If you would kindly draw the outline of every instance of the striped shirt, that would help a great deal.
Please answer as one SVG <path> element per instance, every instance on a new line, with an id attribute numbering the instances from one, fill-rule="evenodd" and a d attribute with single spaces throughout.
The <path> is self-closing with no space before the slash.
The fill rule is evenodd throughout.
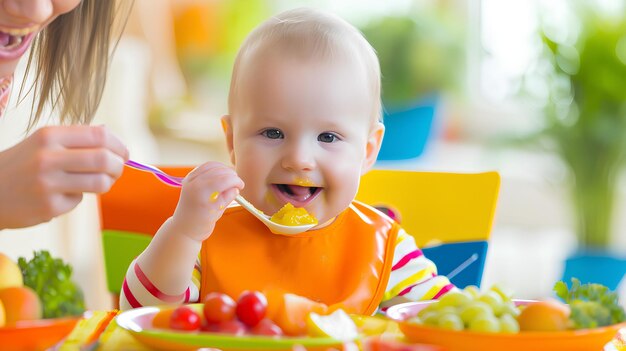
<path id="1" fill-rule="evenodd" d="M 396 297 L 401 297 L 414 301 L 436 299 L 447 292 L 455 288 L 445 276 L 438 275 L 436 265 L 424 256 L 422 252 L 417 246 L 413 237 L 400 228 L 395 244 L 392 267 L 382 303 Z M 185 292 L 178 295 L 167 295 L 160 291 L 143 273 L 139 266 L 133 261 L 130 266 L 125 278 L 120 296 L 120 309 L 126 309 L 152 305 L 175 304 L 199 301 L 199 293 L 201 273 L 200 260 L 197 258 L 191 279 Z"/>

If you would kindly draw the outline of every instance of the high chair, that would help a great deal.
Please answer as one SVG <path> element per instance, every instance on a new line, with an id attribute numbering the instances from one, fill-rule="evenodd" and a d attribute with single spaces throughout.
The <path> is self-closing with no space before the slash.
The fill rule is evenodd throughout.
<path id="1" fill-rule="evenodd" d="M 438 273 L 450 277 L 452 283 L 461 288 L 470 285 L 480 286 L 499 190 L 500 178 L 498 172 L 472 173 L 453 173 L 383 170 L 372 170 L 363 176 L 356 199 L 387 211 L 399 221 L 404 230 L 415 238 L 416 243 L 423 253 L 437 265 Z"/>
<path id="2" fill-rule="evenodd" d="M 180 188 L 172 187 L 161 182 L 151 174 L 131 168 L 125 167 L 122 175 L 107 193 L 98 196 L 106 276 L 108 290 L 113 294 L 114 307 L 118 305 L 118 298 L 126 271 L 133 259 L 139 255 L 148 245 L 152 237 L 157 231 L 163 222 L 173 214 L 180 194 Z M 159 167 L 166 173 L 177 176 L 184 176 L 191 171 L 194 167 Z"/>
<path id="3" fill-rule="evenodd" d="M 456 273 L 452 281 L 460 287 L 470 284 L 479 285 L 495 208 L 499 185 L 498 173 L 463 174 L 373 170 L 363 177 L 357 199 L 370 204 L 390 208 L 399 212 L 402 226 L 407 232 L 415 237 L 417 243 L 429 258 L 435 261 L 441 274 Z M 181 189 L 163 184 L 151 174 L 126 167 L 121 177 L 108 192 L 99 196 L 99 204 L 106 275 L 108 289 L 114 296 L 114 304 L 117 305 L 117 300 L 126 271 L 131 261 L 143 251 L 163 222 L 173 214 Z M 177 176 L 185 176 L 193 167 L 160 167 L 164 172 Z"/>

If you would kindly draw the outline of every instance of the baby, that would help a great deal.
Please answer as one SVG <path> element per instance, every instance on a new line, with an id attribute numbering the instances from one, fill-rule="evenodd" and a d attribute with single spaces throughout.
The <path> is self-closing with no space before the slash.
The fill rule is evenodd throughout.
<path id="1" fill-rule="evenodd" d="M 160 228 L 147 249 L 131 264 L 124 283 L 120 304 L 123 308 L 201 300 L 209 292 L 220 291 L 235 298 L 245 290 L 281 289 L 328 305 L 339 304 L 350 313 L 371 314 L 380 306 L 401 299 L 417 300 L 437 298 L 454 287 L 445 276 L 438 276 L 434 264 L 423 256 L 412 238 L 395 222 L 374 208 L 354 200 L 361 176 L 375 163 L 385 129 L 380 120 L 380 70 L 375 52 L 359 31 L 342 19 L 316 10 L 296 9 L 272 17 L 255 29 L 244 42 L 235 61 L 229 95 L 229 113 L 222 120 L 233 168 L 216 162 L 208 162 L 196 168 L 184 179 L 180 199 L 174 214 Z M 306 210 L 318 219 L 319 225 L 304 233 L 289 236 L 273 234 L 256 218 L 240 206 L 228 206 L 239 192 L 265 214 L 273 214 L 287 203 Z"/>

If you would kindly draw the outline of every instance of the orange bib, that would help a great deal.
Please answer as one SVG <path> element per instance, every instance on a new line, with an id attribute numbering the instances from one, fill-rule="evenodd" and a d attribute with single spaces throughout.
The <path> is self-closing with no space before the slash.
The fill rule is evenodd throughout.
<path id="1" fill-rule="evenodd" d="M 303 296 L 330 305 L 339 303 L 351 313 L 372 314 L 380 303 L 388 281 L 393 259 L 394 246 L 399 227 L 395 222 L 368 206 L 355 201 L 329 225 L 321 229 L 290 236 L 273 234 L 256 218 L 240 206 L 228 208 L 217 224 L 211 236 L 203 244 L 201 252 L 202 275 L 200 297 L 214 291 L 223 292 L 235 298 L 245 290 L 255 290 L 278 289 Z"/>

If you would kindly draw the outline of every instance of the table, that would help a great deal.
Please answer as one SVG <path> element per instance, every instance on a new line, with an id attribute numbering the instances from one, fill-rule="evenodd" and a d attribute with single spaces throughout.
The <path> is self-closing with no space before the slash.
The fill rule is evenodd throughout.
<path id="1" fill-rule="evenodd" d="M 143 345 L 134 338 L 131 333 L 116 325 L 114 317 L 120 312 L 114 309 L 113 311 L 95 311 L 86 317 L 84 321 L 78 323 L 70 335 L 61 343 L 55 346 L 51 351 L 72 351 L 80 349 L 94 351 L 115 351 L 119 350 L 132 351 L 150 351 L 151 349 Z M 370 326 L 370 332 L 385 334 L 388 337 L 392 337 L 403 338 L 395 322 L 390 322 L 385 325 L 379 324 Z M 603 351 L 626 351 L 626 328 L 621 330 L 619 334 L 613 341 L 606 345 Z M 377 351 L 386 351 L 378 348 Z M 95 337 L 94 340 L 89 339 Z"/>

